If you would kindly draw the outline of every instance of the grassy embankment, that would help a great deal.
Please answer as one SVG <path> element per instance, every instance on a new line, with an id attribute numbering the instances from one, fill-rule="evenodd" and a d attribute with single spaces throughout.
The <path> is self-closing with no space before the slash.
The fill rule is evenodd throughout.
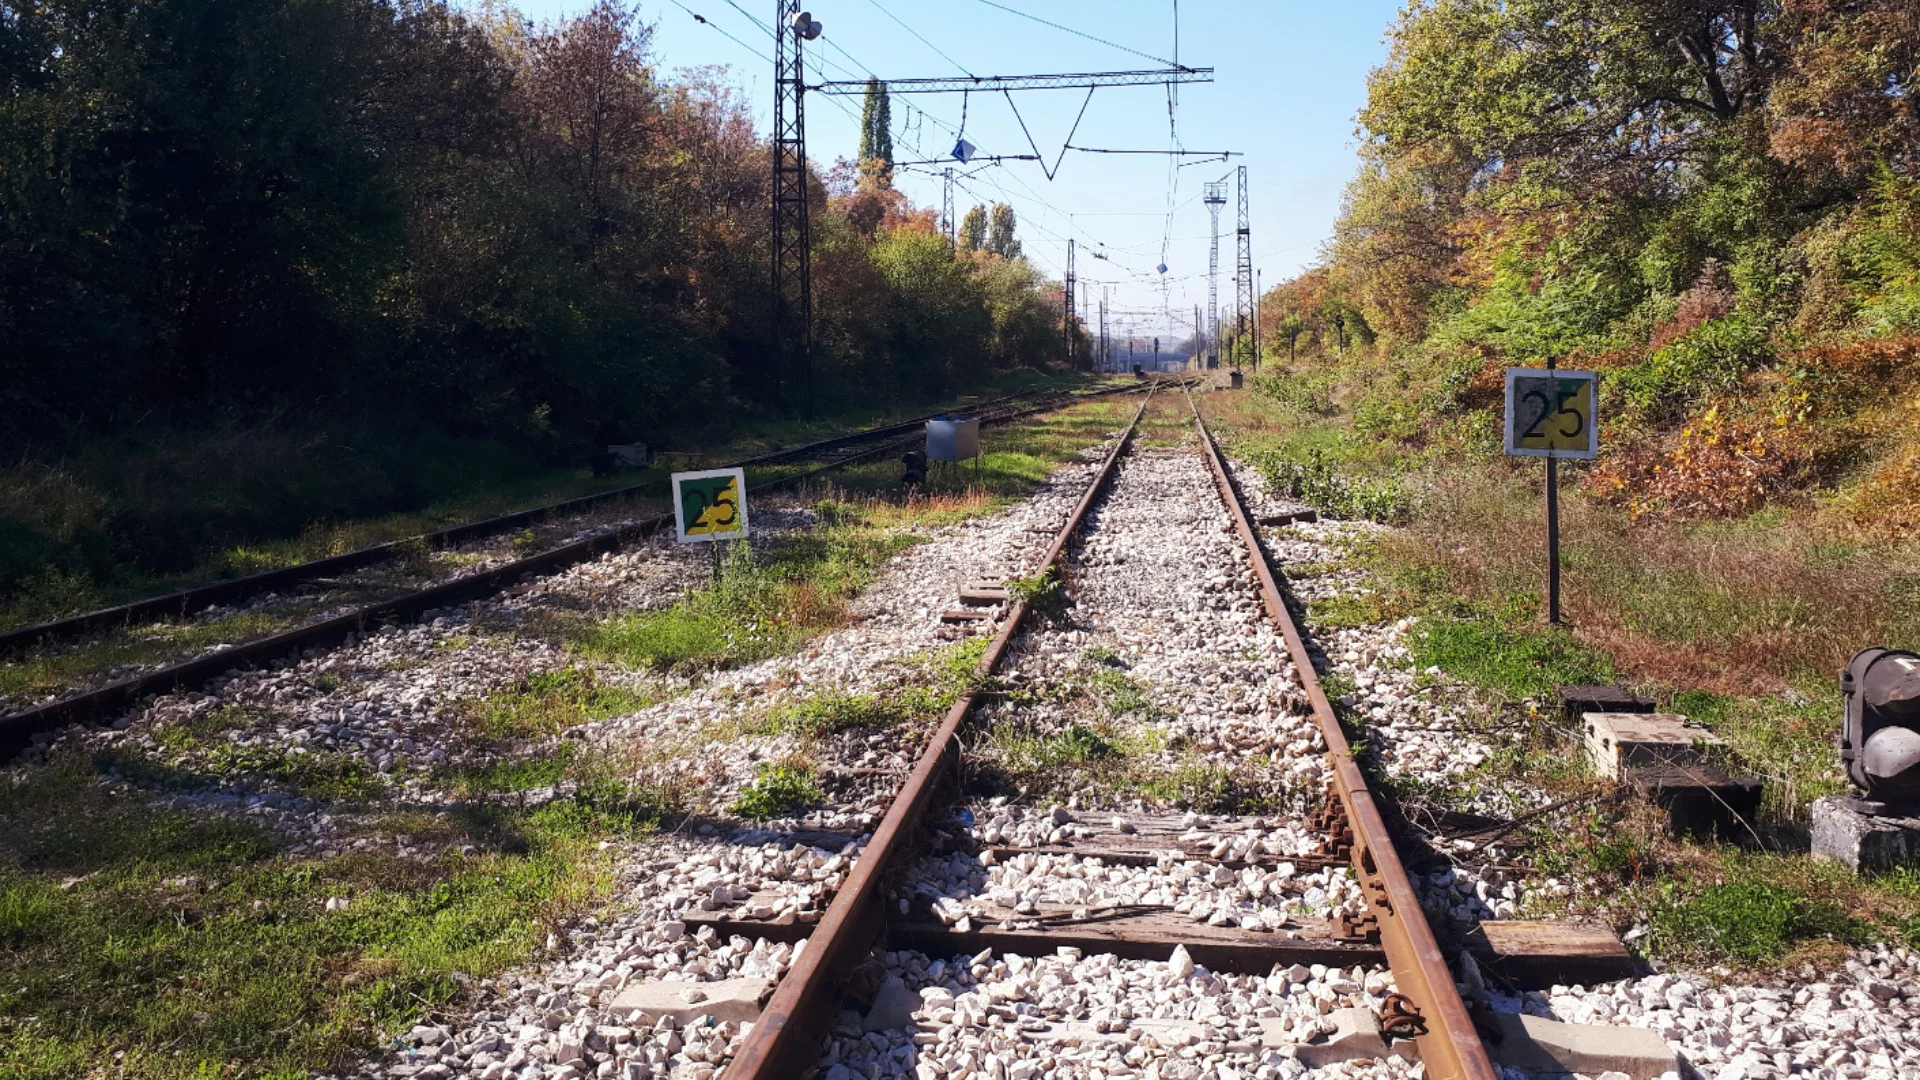
<path id="1" fill-rule="evenodd" d="M 208 776 L 175 778 L 191 785 L 290 791 L 334 812 L 369 812 L 373 821 L 340 826 L 378 839 L 375 849 L 329 857 L 289 854 L 285 837 L 223 813 L 156 806 L 157 771 L 119 754 L 15 767 L 0 796 L 0 1074 L 30 1080 L 112 1075 L 183 1080 L 213 1076 L 293 1078 L 376 1049 L 387 1031 L 450 1010 L 466 989 L 534 956 L 561 922 L 611 897 L 613 844 L 640 841 L 687 809 L 687 791 L 633 785 L 611 763 L 559 751 L 439 779 L 465 798 L 560 784 L 556 800 L 534 808 L 472 802 L 421 810 L 369 800 L 385 783 L 352 759 L 335 768 L 284 769 L 284 754 L 226 754 Z M 660 611 L 637 615 L 555 617 L 535 628 L 567 642 L 578 663 L 481 700 L 444 703 L 482 740 L 549 740 L 585 721 L 631 711 L 653 699 L 648 673 L 691 675 L 788 653 L 846 621 L 849 601 L 923 528 L 990 511 L 1022 496 L 1055 467 L 1123 423 L 1133 404 L 1102 401 L 988 433 L 980 474 L 938 473 L 924 495 L 898 498 L 891 464 L 849 471 L 842 486 L 810 493 L 822 527 L 730 557 L 719 580 Z M 873 694 L 819 694 L 766 714 L 751 728 L 819 738 L 941 711 L 965 685 L 978 646 L 961 645 L 903 665 L 899 679 Z M 773 764 L 732 809 L 743 816 L 771 816 L 820 797 L 804 750 L 796 760 Z M 227 717 L 212 716 L 157 733 L 170 749 L 220 740 Z M 334 692 L 344 680 L 332 671 L 315 676 L 315 690 Z M 432 851 L 420 857 L 396 852 L 400 841 Z"/>
<path id="2" fill-rule="evenodd" d="M 1371 572 L 1371 592 L 1313 603 L 1308 620 L 1319 631 L 1417 617 L 1411 643 L 1415 669 L 1436 668 L 1479 691 L 1490 708 L 1469 723 L 1520 732 L 1519 747 L 1499 754 L 1451 791 L 1392 785 L 1399 796 L 1441 808 L 1476 784 L 1528 783 L 1574 804 L 1513 833 L 1545 874 L 1580 875 L 1596 884 L 1569 904 L 1647 934 L 1640 946 L 1657 957 L 1765 966 L 1789 963 L 1837 943 L 1889 937 L 1920 945 L 1920 876 L 1903 873 L 1860 879 L 1806 855 L 1807 804 L 1843 788 L 1831 745 L 1841 714 L 1835 675 L 1852 651 L 1869 644 L 1920 647 L 1920 567 L 1912 547 L 1852 527 L 1857 489 L 1845 478 L 1792 504 L 1710 519 L 1633 514 L 1616 499 L 1598 497 L 1582 466 L 1563 466 L 1563 586 L 1570 633 L 1546 628 L 1542 470 L 1538 461 L 1502 458 L 1490 436 L 1498 417 L 1481 409 L 1436 416 L 1430 389 L 1396 380 L 1376 362 L 1360 360 L 1256 378 L 1248 391 L 1212 396 L 1210 404 L 1240 455 L 1333 516 L 1383 520 L 1406 527 L 1349 547 L 1347 558 Z M 1561 684 L 1618 680 L 1712 727 L 1727 744 L 1726 765 L 1767 784 L 1760 827 L 1735 844 L 1677 842 L 1582 766 L 1576 735 L 1562 727 L 1549 704 Z M 1876 474 L 1864 464 L 1850 482 Z"/>

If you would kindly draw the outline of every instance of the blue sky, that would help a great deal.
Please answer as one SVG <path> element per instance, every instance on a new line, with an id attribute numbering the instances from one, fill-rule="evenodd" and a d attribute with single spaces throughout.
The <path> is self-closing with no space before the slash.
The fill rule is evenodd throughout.
<path id="1" fill-rule="evenodd" d="M 1245 156 L 1169 170 L 1167 157 L 1068 153 L 1051 181 L 1034 161 L 983 168 L 956 192 L 957 214 L 975 202 L 1008 201 L 1015 206 L 1027 255 L 1050 275 L 1059 276 L 1069 235 L 1078 241 L 1078 276 L 1097 305 L 1103 283 L 1112 290 L 1112 333 L 1185 338 L 1195 305 L 1206 303 L 1209 222 L 1201 187 L 1243 164 L 1248 167 L 1253 255 L 1268 287 L 1311 263 L 1328 234 L 1356 162 L 1353 117 L 1364 101 L 1366 76 L 1385 56 L 1383 37 L 1399 6 L 1386 0 L 1303 3 L 1286 0 L 1184 0 L 1178 4 L 1178 59 L 1187 66 L 1215 68 L 1213 83 L 1180 87 L 1175 117 L 1180 146 L 1193 150 L 1242 152 Z M 826 30 L 807 52 L 823 78 L 896 78 L 1142 69 L 1174 57 L 1174 0 L 993 0 L 1112 43 L 1106 45 L 1028 20 L 983 0 L 812 0 L 808 8 Z M 653 0 L 642 0 L 641 17 L 655 26 L 655 54 L 663 68 L 726 64 L 754 102 L 763 132 L 771 109 L 770 0 Z M 1170 143 L 1167 94 L 1161 86 L 1097 90 L 1073 139 L 1076 146 L 1164 150 Z M 960 95 L 895 97 L 896 159 L 942 158 L 950 151 L 963 117 Z M 859 99 L 808 94 L 809 153 L 822 168 L 857 151 Z M 965 135 L 981 154 L 1033 152 L 1005 96 L 974 94 L 965 100 Z M 1014 101 L 1050 167 L 1086 97 L 1085 91 L 1016 92 Z M 1221 307 L 1232 309 L 1234 204 L 1230 201 L 1222 217 Z M 938 176 L 902 173 L 897 182 L 918 204 L 939 207 Z M 535 19 L 580 12 L 590 0 L 521 0 L 519 7 Z"/>

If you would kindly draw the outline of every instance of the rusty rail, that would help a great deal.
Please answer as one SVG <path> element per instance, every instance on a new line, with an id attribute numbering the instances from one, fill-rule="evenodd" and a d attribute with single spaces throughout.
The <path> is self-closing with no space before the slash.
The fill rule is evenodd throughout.
<path id="1" fill-rule="evenodd" d="M 1354 761 L 1350 745 L 1320 682 L 1300 631 L 1286 605 L 1274 571 L 1212 435 L 1189 392 L 1188 398 L 1212 474 L 1249 554 L 1268 613 L 1280 628 L 1326 744 L 1336 790 L 1354 834 L 1353 859 L 1399 991 L 1411 1000 L 1425 1023 L 1425 1033 L 1415 1039 L 1427 1075 L 1438 1080 L 1496 1080 L 1497 1074 L 1469 1016 L 1363 774 Z"/>
<path id="2" fill-rule="evenodd" d="M 941 779 L 949 774 L 960 753 L 959 733 L 978 695 L 970 690 L 954 702 L 810 938 L 804 951 L 779 984 L 742 1047 L 726 1070 L 727 1080 L 786 1080 L 805 1075 L 817 1058 L 825 1034 L 838 1012 L 840 980 L 871 946 L 884 922 L 882 887 L 885 873 L 895 854 L 907 851 Z M 1044 554 L 1037 574 L 1053 568 L 1112 476 L 1152 396 L 1151 390 Z M 1027 615 L 1028 603 L 1017 599 L 975 669 L 981 678 L 992 674 Z"/>

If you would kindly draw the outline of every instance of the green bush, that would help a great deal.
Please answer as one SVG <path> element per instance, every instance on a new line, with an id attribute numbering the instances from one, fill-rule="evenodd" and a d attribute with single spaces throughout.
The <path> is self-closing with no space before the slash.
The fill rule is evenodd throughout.
<path id="1" fill-rule="evenodd" d="M 1730 389 L 1738 385 L 1747 373 L 1774 359 L 1766 326 L 1757 320 L 1738 314 L 1708 321 L 1652 353 L 1641 363 L 1609 373 L 1606 388 L 1630 411 L 1658 418 L 1677 417 L 1706 391 Z"/>
<path id="2" fill-rule="evenodd" d="M 1406 519 L 1414 508 L 1413 496 L 1398 478 L 1347 477 L 1338 473 L 1318 446 L 1299 451 L 1289 449 L 1269 451 L 1257 457 L 1255 463 L 1267 480 L 1270 490 L 1305 502 L 1330 518 L 1370 520 L 1393 524 Z"/>
<path id="3" fill-rule="evenodd" d="M 1465 682 L 1515 698 L 1547 699 L 1561 685 L 1604 683 L 1613 679 L 1613 667 L 1607 658 L 1575 640 L 1566 630 L 1543 627 L 1514 628 L 1492 618 L 1480 616 L 1461 618 L 1439 616 L 1421 618 L 1409 642 L 1415 667 L 1436 666 Z"/>
<path id="4" fill-rule="evenodd" d="M 1744 880 L 1709 887 L 1691 895 L 1680 894 L 1672 884 L 1664 886 L 1661 900 L 1652 917 L 1648 948 L 1660 955 L 1695 958 L 1725 958 L 1746 963 L 1761 963 L 1778 959 L 1797 943 L 1820 938 L 1852 943 L 1861 937 L 1862 928 L 1837 905 L 1829 901 L 1808 897 L 1771 882 Z"/>
<path id="5" fill-rule="evenodd" d="M 1251 381 L 1251 388 L 1257 393 L 1274 401 L 1285 408 L 1311 416 L 1331 416 L 1336 411 L 1333 401 L 1321 381 L 1307 379 L 1289 372 L 1277 370 L 1255 375 Z"/>

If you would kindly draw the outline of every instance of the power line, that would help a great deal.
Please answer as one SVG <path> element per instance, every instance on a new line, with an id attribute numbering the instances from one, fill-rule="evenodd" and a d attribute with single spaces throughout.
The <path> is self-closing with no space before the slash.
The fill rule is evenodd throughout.
<path id="1" fill-rule="evenodd" d="M 871 4 L 878 9 L 918 40 L 955 67 L 970 76 L 972 74 L 966 67 L 955 60 L 888 9 L 876 0 L 867 0 Z"/>
<path id="2" fill-rule="evenodd" d="M 983 4 L 1082 38 L 1088 40 L 1163 64 L 1178 66 L 1172 61 L 1152 55 L 1019 10 L 992 0 L 978 0 Z"/>
<path id="3" fill-rule="evenodd" d="M 717 24 L 682 4 L 677 0 L 672 0 L 676 7 L 680 8 L 700 23 L 710 27 L 764 62 L 771 63 L 771 59 L 765 54 L 760 53 L 753 47 L 742 41 Z"/>

